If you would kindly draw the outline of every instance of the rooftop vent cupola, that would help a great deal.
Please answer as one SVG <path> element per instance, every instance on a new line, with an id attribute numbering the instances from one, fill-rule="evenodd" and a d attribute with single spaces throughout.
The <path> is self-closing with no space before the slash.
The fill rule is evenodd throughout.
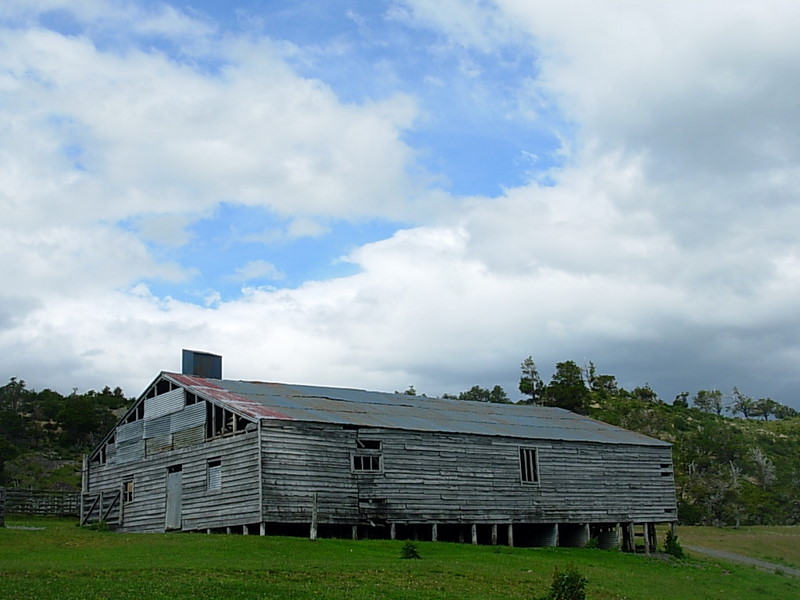
<path id="1" fill-rule="evenodd" d="M 196 376 L 211 379 L 222 379 L 222 356 L 214 354 L 183 349 L 182 352 L 182 374 Z"/>

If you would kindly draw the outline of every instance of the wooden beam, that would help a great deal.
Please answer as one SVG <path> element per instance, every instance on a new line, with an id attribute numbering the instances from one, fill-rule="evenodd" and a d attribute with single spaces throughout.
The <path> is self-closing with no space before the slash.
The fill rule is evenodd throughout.
<path id="1" fill-rule="evenodd" d="M 473 545 L 477 545 L 478 543 L 477 526 L 474 522 L 471 526 L 471 542 Z"/>
<path id="2" fill-rule="evenodd" d="M 315 492 L 312 497 L 312 513 L 310 533 L 310 539 L 313 541 L 317 539 L 318 519 L 318 496 Z"/>

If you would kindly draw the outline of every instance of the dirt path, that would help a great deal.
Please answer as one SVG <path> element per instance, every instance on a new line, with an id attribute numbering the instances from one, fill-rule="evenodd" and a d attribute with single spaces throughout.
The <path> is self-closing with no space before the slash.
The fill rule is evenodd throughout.
<path id="1" fill-rule="evenodd" d="M 773 572 L 779 571 L 793 576 L 800 577 L 800 569 L 785 566 L 725 551 L 718 550 L 683 544 L 683 546 L 686 550 L 729 561 L 750 565 L 766 571 Z"/>

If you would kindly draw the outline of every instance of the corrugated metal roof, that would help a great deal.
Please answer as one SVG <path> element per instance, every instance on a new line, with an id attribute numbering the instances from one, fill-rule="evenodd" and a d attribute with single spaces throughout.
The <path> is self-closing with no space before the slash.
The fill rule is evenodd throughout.
<path id="1" fill-rule="evenodd" d="M 518 438 L 600 442 L 605 443 L 663 446 L 669 443 L 636 433 L 558 408 L 508 404 L 497 404 L 412 396 L 354 389 L 229 380 L 214 380 L 165 372 L 167 377 L 201 395 L 226 404 L 240 413 L 255 418 L 307 421 L 370 427 L 514 437 Z"/>

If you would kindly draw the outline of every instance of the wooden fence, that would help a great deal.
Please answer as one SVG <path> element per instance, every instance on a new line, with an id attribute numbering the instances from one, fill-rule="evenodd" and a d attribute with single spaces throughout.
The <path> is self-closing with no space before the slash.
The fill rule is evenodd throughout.
<path id="1" fill-rule="evenodd" d="M 13 488 L 0 488 L 0 524 L 4 514 L 13 513 L 58 516 L 73 516 L 77 517 L 80 513 L 81 494 L 77 492 L 67 492 L 43 490 L 36 490 Z"/>

